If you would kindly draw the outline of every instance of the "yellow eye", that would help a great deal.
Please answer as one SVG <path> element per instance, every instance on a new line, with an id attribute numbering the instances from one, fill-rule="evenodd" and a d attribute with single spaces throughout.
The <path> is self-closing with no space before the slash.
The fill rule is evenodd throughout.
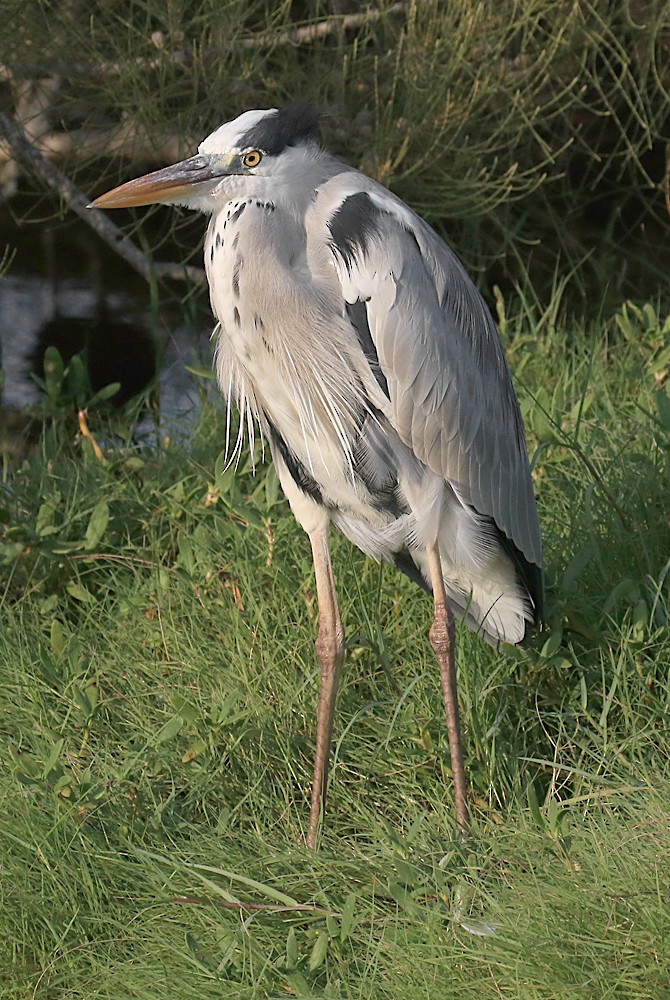
<path id="1" fill-rule="evenodd" d="M 249 168 L 254 168 L 258 166 L 262 159 L 262 153 L 257 150 L 253 150 L 243 155 L 243 164 Z"/>

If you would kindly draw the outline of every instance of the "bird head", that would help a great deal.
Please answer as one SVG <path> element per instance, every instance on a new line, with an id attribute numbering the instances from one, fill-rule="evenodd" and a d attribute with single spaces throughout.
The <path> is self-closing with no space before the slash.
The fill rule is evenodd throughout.
<path id="1" fill-rule="evenodd" d="M 238 197 L 255 197 L 274 200 L 285 189 L 295 188 L 296 177 L 307 172 L 320 156 L 318 114 L 309 104 L 295 104 L 280 110 L 276 109 L 247 111 L 234 120 L 220 126 L 199 145 L 197 155 L 127 182 L 96 198 L 89 207 L 105 209 L 139 206 L 157 203 L 181 205 L 210 214 L 218 210 L 223 203 Z"/>

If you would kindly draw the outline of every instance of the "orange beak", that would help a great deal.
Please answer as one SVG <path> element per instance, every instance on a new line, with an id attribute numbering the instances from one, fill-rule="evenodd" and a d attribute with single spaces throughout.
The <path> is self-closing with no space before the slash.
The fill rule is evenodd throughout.
<path id="1" fill-rule="evenodd" d="M 96 198 L 88 208 L 109 209 L 142 206 L 157 203 L 176 204 L 186 204 L 190 199 L 212 187 L 228 172 L 222 158 L 198 154 L 190 158 L 127 182 Z"/>

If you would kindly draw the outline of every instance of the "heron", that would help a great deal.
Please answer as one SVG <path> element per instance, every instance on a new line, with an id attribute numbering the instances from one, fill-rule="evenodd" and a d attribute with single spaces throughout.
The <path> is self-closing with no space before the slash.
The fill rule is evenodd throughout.
<path id="1" fill-rule="evenodd" d="M 542 614 L 541 537 L 522 417 L 498 331 L 486 304 L 455 254 L 427 223 L 386 187 L 327 152 L 320 141 L 320 114 L 312 104 L 298 103 L 279 109 L 249 110 L 214 130 L 189 158 L 122 184 L 92 201 L 92 208 L 109 209 L 161 203 L 188 207 L 209 216 L 203 254 L 215 325 L 215 365 L 222 394 L 240 411 L 240 427 L 260 428 L 294 516 L 309 537 L 313 558 L 319 621 L 315 647 L 320 676 L 316 743 L 307 844 L 314 849 L 323 823 L 335 701 L 346 646 L 330 554 L 330 525 L 334 525 L 369 557 L 390 562 L 433 595 L 433 620 L 428 634 L 439 668 L 447 726 L 457 832 L 465 832 L 470 822 L 460 725 L 455 652 L 455 617 L 493 644 L 518 644 Z"/>

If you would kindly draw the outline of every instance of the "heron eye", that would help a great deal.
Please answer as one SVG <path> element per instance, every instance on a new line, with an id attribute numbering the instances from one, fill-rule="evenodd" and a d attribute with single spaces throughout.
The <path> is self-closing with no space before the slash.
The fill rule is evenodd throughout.
<path id="1" fill-rule="evenodd" d="M 244 155 L 243 159 L 243 163 L 246 167 L 251 168 L 258 166 L 262 159 L 262 153 L 257 150 L 252 150 Z"/>

